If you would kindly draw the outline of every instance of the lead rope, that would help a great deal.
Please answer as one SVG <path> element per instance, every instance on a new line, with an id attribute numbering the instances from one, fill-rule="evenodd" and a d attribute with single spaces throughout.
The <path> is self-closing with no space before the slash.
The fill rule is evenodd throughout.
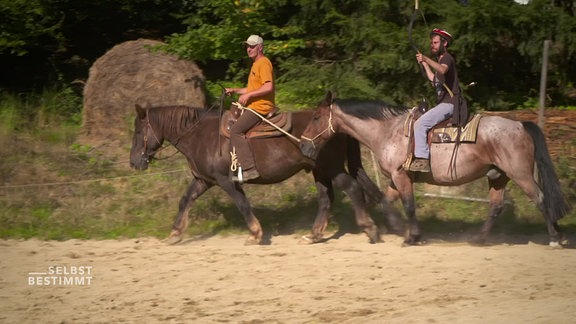
<path id="1" fill-rule="evenodd" d="M 234 172 L 238 169 L 238 161 L 237 154 L 234 146 L 232 152 L 230 152 L 231 158 L 231 162 L 230 169 L 233 173 Z"/>
<path id="2" fill-rule="evenodd" d="M 232 104 L 238 107 L 242 111 L 247 110 L 253 113 L 261 119 L 279 131 L 291 138 L 297 142 L 301 140 L 286 131 L 279 127 L 257 112 L 250 108 L 246 107 L 241 104 L 237 102 L 233 102 Z M 238 178 L 239 182 L 242 182 L 242 168 L 238 166 L 238 160 L 236 151 L 234 146 L 231 153 L 230 151 L 231 161 L 230 170 L 235 173 L 238 169 Z"/>
<path id="3" fill-rule="evenodd" d="M 253 113 L 261 119 L 279 131 L 283 133 L 297 142 L 300 142 L 300 139 L 299 139 L 281 128 L 276 125 L 269 120 L 252 109 L 244 106 L 237 102 L 233 102 L 232 104 L 236 106 L 242 111 L 247 110 Z"/>

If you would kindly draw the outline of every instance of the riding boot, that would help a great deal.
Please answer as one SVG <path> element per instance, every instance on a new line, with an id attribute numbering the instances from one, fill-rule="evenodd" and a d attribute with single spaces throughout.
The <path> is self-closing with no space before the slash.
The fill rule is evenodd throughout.
<path id="1" fill-rule="evenodd" d="M 410 171 L 421 172 L 429 172 L 431 171 L 430 166 L 429 159 L 419 158 L 415 158 L 410 165 L 409 168 Z"/>
<path id="2" fill-rule="evenodd" d="M 242 173 L 243 179 L 244 181 L 251 180 L 261 177 L 256 169 L 257 168 L 253 168 L 248 170 L 243 170 Z"/>
<path id="3" fill-rule="evenodd" d="M 237 156 L 239 166 L 238 170 L 242 169 L 242 181 L 254 179 L 260 177 L 255 167 L 255 163 L 252 151 L 246 137 L 246 134 L 250 128 L 254 126 L 260 119 L 259 117 L 250 112 L 245 111 L 231 128 L 231 149 Z M 236 177 L 240 180 L 240 174 Z"/>
<path id="4" fill-rule="evenodd" d="M 248 170 L 244 170 L 240 167 L 237 172 L 238 173 L 230 172 L 230 178 L 232 181 L 239 182 L 241 183 L 249 180 L 253 180 L 259 178 L 260 176 L 257 170 L 254 168 Z"/>

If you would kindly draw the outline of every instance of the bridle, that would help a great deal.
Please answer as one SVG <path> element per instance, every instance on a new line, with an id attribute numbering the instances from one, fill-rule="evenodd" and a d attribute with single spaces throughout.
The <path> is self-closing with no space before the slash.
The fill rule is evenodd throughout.
<path id="1" fill-rule="evenodd" d="M 328 132 L 328 135 L 330 135 L 330 130 L 332 133 L 336 133 L 333 127 L 332 120 L 333 119 L 332 112 L 332 104 L 330 104 L 329 109 L 330 107 L 330 111 L 328 120 L 328 124 L 327 128 L 322 131 L 318 134 L 312 138 L 304 137 L 306 136 L 301 136 L 301 139 L 303 139 L 311 142 L 312 146 L 316 149 L 314 141 L 320 137 L 320 136 L 326 132 Z"/>
<path id="2" fill-rule="evenodd" d="M 145 162 L 148 163 L 150 162 L 150 156 L 153 156 L 163 149 L 165 149 L 166 148 L 162 146 L 160 141 L 156 135 L 154 130 L 150 122 L 149 115 L 149 110 L 147 107 L 146 112 L 146 119 L 143 130 L 143 140 L 144 142 L 141 154 L 141 160 L 147 161 Z M 149 130 L 151 132 L 153 137 L 157 142 L 160 146 L 159 148 L 150 153 L 147 153 L 148 139 L 148 134 Z"/>
<path id="3" fill-rule="evenodd" d="M 150 161 L 150 156 L 154 156 L 159 152 L 167 148 L 170 145 L 162 146 L 160 141 L 157 136 L 150 122 L 149 115 L 149 110 L 147 107 L 146 112 L 146 118 L 145 123 L 143 129 L 143 137 L 144 143 L 141 154 L 141 159 L 149 163 Z M 194 110 L 195 115 L 194 119 L 195 121 L 192 126 L 181 133 L 178 137 L 172 144 L 175 147 L 184 136 L 198 126 L 204 117 L 199 117 L 196 110 Z M 152 136 L 160 146 L 159 148 L 149 153 L 146 152 L 147 147 L 148 143 L 148 128 L 152 134 Z M 161 159 L 157 158 L 157 160 L 162 160 L 167 159 L 173 156 L 179 152 L 177 149 L 174 153 L 167 157 Z M 216 106 L 212 104 L 206 111 L 209 112 Z"/>

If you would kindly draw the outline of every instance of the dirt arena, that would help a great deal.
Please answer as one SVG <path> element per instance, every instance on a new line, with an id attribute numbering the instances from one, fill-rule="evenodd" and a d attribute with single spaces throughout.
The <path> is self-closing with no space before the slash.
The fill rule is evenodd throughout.
<path id="1" fill-rule="evenodd" d="M 463 240 L 435 239 L 420 247 L 402 247 L 402 238 L 384 234 L 385 243 L 370 245 L 363 234 L 348 234 L 318 245 L 299 245 L 299 237 L 292 235 L 273 236 L 270 246 L 243 246 L 244 236 L 237 235 L 187 239 L 181 245 L 169 246 L 154 238 L 95 241 L 68 240 L 63 242 L 31 240 L 0 240 L 0 322 L 6 323 L 269 323 L 573 323 L 576 316 L 576 254 L 573 248 L 553 249 L 546 245 L 546 236 L 493 236 L 491 245 L 482 247 L 470 246 Z"/>

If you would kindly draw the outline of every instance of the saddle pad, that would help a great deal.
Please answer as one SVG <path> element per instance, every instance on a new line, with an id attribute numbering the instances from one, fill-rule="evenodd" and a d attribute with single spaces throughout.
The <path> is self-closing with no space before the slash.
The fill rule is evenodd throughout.
<path id="1" fill-rule="evenodd" d="M 428 133 L 432 138 L 432 143 L 447 143 L 454 142 L 458 132 L 458 127 L 440 127 L 436 126 Z M 479 122 L 482 117 L 482 114 L 475 114 L 470 120 L 462 129 L 460 138 L 460 142 L 474 142 L 476 141 Z M 407 116 L 404 123 L 404 136 L 409 137 L 413 136 L 413 126 L 415 119 L 415 107 Z"/>
<path id="2" fill-rule="evenodd" d="M 429 135 L 432 143 L 451 143 L 455 142 L 458 135 L 458 127 L 434 127 Z M 471 120 L 462 128 L 460 135 L 460 142 L 465 142 L 472 143 L 476 142 L 478 130 L 479 122 L 482 116 L 479 114 L 475 114 Z"/>
<path id="3" fill-rule="evenodd" d="M 262 120 L 247 132 L 246 136 L 249 138 L 258 138 L 282 136 L 284 134 L 273 126 L 264 121 Z M 275 125 L 286 132 L 290 132 L 292 128 L 292 112 L 281 112 L 267 119 Z M 220 133 L 224 136 L 228 138 L 230 137 L 230 127 L 236 120 L 228 110 L 222 115 L 222 121 L 220 125 Z M 251 113 L 253 112 L 246 111 L 243 113 Z"/>

